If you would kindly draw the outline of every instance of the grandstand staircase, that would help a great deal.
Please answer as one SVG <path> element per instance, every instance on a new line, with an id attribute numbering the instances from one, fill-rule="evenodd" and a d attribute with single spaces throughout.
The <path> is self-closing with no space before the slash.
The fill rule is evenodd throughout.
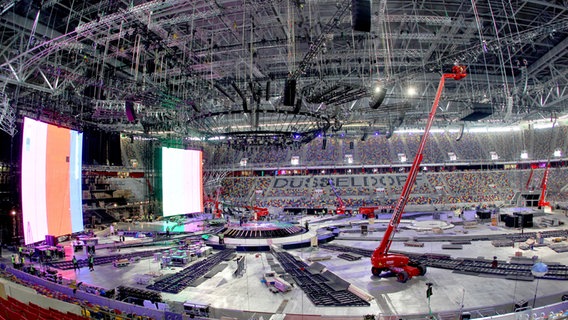
<path id="1" fill-rule="evenodd" d="M 521 196 L 521 192 L 516 191 L 511 201 L 511 205 L 517 206 L 521 206 L 522 205 Z"/>
<path id="2" fill-rule="evenodd" d="M 459 155 L 459 153 L 455 145 L 455 139 L 450 137 L 448 134 L 443 134 L 445 135 L 440 135 L 440 138 L 445 140 L 450 147 L 451 152 L 455 153 L 453 154 Z M 445 143 L 441 143 L 442 146 Z M 447 152 L 449 151 L 444 151 Z M 446 156 L 447 158 L 447 155 Z"/>
<path id="3" fill-rule="evenodd" d="M 401 140 L 403 143 L 403 148 L 405 153 L 407 157 L 409 162 L 413 160 L 413 156 L 416 152 L 416 150 L 410 150 L 409 146 L 407 142 L 408 135 L 403 135 L 401 136 Z"/>
<path id="4" fill-rule="evenodd" d="M 529 157 L 534 156 L 534 147 L 533 149 L 534 141 L 534 131 L 532 130 L 523 130 L 522 133 L 524 145 L 527 146 L 527 151 L 529 155 Z"/>
<path id="5" fill-rule="evenodd" d="M 395 163 L 394 162 L 398 161 L 397 154 L 395 151 L 392 143 L 387 143 L 387 145 L 390 151 L 391 159 L 389 159 L 390 164 L 391 163 Z M 362 152 L 364 152 L 363 150 Z"/>
<path id="6" fill-rule="evenodd" d="M 482 156 L 481 154 L 480 158 L 485 159 L 490 159 L 490 151 L 499 150 L 497 149 L 491 150 L 492 148 L 493 143 L 493 139 L 488 139 L 488 141 L 481 141 L 481 140 L 478 134 L 474 134 L 473 136 L 475 136 L 473 138 L 480 147 L 482 151 Z"/>
<path id="7" fill-rule="evenodd" d="M 103 208 L 85 208 L 83 215 L 83 221 L 84 225 L 92 225 L 94 221 L 96 224 L 106 224 L 120 221 L 119 213 L 107 210 Z"/>

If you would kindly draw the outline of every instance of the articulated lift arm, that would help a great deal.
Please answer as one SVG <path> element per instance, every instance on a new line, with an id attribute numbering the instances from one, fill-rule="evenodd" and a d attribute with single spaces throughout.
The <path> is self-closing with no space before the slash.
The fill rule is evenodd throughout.
<path id="1" fill-rule="evenodd" d="M 332 189 L 339 203 L 339 205 L 337 208 L 337 214 L 344 214 L 345 212 L 345 207 L 344 203 L 339 194 L 335 188 L 333 182 L 334 181 L 330 178 L 328 181 L 328 182 Z"/>
<path id="2" fill-rule="evenodd" d="M 534 168 L 531 164 L 531 169 L 528 179 L 526 183 L 525 190 L 529 190 L 530 184 L 531 183 L 534 171 Z"/>
<path id="3" fill-rule="evenodd" d="M 436 112 L 446 79 L 460 80 L 466 76 L 465 67 L 461 66 L 453 66 L 453 73 L 443 74 L 441 78 L 430 114 L 415 157 L 407 179 L 404 185 L 399 199 L 395 207 L 391 219 L 379 246 L 374 250 L 371 260 L 373 267 L 373 275 L 388 269 L 395 272 L 400 281 L 404 282 L 414 275 L 423 274 L 426 270 L 412 266 L 408 266 L 409 260 L 407 256 L 393 254 L 389 255 L 388 252 L 393 240 L 395 231 L 399 224 L 409 196 L 416 179 L 423 157 L 423 153 L 425 146 L 434 118 Z M 400 278 L 399 274 L 404 274 Z"/>
<path id="4" fill-rule="evenodd" d="M 538 207 L 540 207 L 544 209 L 544 207 L 550 206 L 550 202 L 546 202 L 547 185 L 549 173 L 550 165 L 550 158 L 552 151 L 551 149 L 550 151 L 545 170 L 541 184 L 541 192 L 538 203 Z M 556 124 L 556 120 L 554 120 L 552 127 L 551 133 L 551 137 L 554 137 L 554 129 Z"/>
<path id="5" fill-rule="evenodd" d="M 541 193 L 538 202 L 538 206 L 541 207 L 550 206 L 550 202 L 546 202 L 547 182 L 549 173 L 550 163 L 548 162 L 545 170 L 541 184 Z"/>

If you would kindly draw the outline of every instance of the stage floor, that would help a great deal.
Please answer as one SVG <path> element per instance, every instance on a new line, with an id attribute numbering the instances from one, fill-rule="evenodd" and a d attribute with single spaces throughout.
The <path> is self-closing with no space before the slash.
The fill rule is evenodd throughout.
<path id="1" fill-rule="evenodd" d="M 190 287 L 177 294 L 162 293 L 163 299 L 180 302 L 191 301 L 208 303 L 216 309 L 227 309 L 223 315 L 247 319 L 254 313 L 268 320 L 270 314 L 278 312 L 288 314 L 287 319 L 302 319 L 291 315 L 317 315 L 332 316 L 336 319 L 359 319 L 364 315 L 371 314 L 396 315 L 402 318 L 415 318 L 429 313 L 426 295 L 427 283 L 433 283 L 433 294 L 429 303 L 434 314 L 458 310 L 483 309 L 490 314 L 490 309 L 503 310 L 499 305 L 507 305 L 509 312 L 521 300 L 533 302 L 537 281 L 516 281 L 493 277 L 474 276 L 454 273 L 449 270 L 429 268 L 425 276 L 413 278 L 403 285 L 392 278 L 378 278 L 371 276 L 369 258 L 352 261 L 337 258 L 339 252 L 311 247 L 287 251 L 305 261 L 324 259 L 318 262 L 337 275 L 373 297 L 370 307 L 316 307 L 297 286 L 287 293 L 272 293 L 261 281 L 263 274 L 270 270 L 266 257 L 267 253 L 237 253 L 245 258 L 246 270 L 242 277 L 233 277 L 236 265 L 231 264 L 225 269 L 196 287 Z M 443 241 L 424 242 L 424 247 L 405 247 L 402 242 L 394 242 L 390 249 L 418 253 L 437 253 L 458 257 L 483 258 L 490 259 L 494 256 L 503 261 L 507 261 L 518 252 L 530 257 L 534 256 L 546 263 L 558 263 L 568 265 L 568 252 L 557 253 L 547 247 L 538 247 L 532 251 L 519 249 L 518 244 L 514 247 L 493 247 L 489 241 L 476 241 L 463 246 L 463 250 L 446 250 L 441 247 L 449 242 L 445 237 L 469 235 L 491 235 L 507 233 L 521 233 L 520 229 L 507 228 L 501 225 L 493 226 L 489 222 L 466 228 L 460 224 L 445 230 L 440 234 L 430 231 L 402 229 L 395 236 L 409 238 L 423 236 L 444 237 Z M 115 268 L 110 264 L 98 266 L 90 273 L 86 267 L 79 271 L 67 270 L 61 271 L 62 277 L 110 289 L 120 285 L 145 289 L 145 285 L 137 283 L 137 279 L 145 275 L 165 275 L 179 271 L 183 268 L 160 269 L 160 263 L 150 257 L 122 268 Z M 383 231 L 372 231 L 365 236 L 355 232 L 348 232 L 350 228 L 356 231 L 362 221 L 356 217 L 328 221 L 321 223 L 309 216 L 310 233 L 303 234 L 306 240 L 320 228 L 326 228 L 340 222 L 345 225 L 345 233 L 331 243 L 341 245 L 374 250 Z M 539 280 L 537 304 L 559 302 L 562 295 L 568 293 L 568 282 L 552 280 Z M 118 227 L 147 230 L 165 230 L 163 224 L 154 223 L 138 225 L 123 225 Z M 568 219 L 561 211 L 551 214 L 565 225 L 541 230 L 567 229 Z M 115 243 L 119 237 L 100 234 L 100 243 Z M 97 255 L 116 254 L 116 247 L 97 250 Z M 126 244 L 145 240 L 126 237 Z M 377 230 L 387 222 L 379 219 L 375 226 Z M 134 252 L 145 248 L 121 249 L 121 252 Z M 8 262 L 10 253 L 3 251 L 3 259 Z M 471 213 L 466 212 L 463 219 L 470 221 Z M 78 258 L 86 258 L 85 252 L 77 252 Z M 72 252 L 69 246 L 67 259 L 71 259 Z M 536 231 L 540 229 L 532 228 L 523 231 Z M 198 230 L 200 222 L 193 222 Z M 251 311 L 246 314 L 236 310 Z M 414 222 L 405 220 L 408 225 Z"/>

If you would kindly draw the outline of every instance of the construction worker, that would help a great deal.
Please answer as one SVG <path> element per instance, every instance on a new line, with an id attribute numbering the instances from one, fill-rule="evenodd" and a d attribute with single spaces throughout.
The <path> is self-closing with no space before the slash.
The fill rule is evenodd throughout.
<path id="1" fill-rule="evenodd" d="M 494 270 L 495 269 L 498 267 L 498 261 L 496 256 L 494 256 L 493 259 L 491 266 Z"/>
<path id="2" fill-rule="evenodd" d="M 72 260 L 74 271 L 77 271 L 79 268 L 78 262 L 75 255 L 74 255 L 72 259 Z"/>
<path id="3" fill-rule="evenodd" d="M 90 254 L 88 258 L 88 263 L 89 269 L 90 271 L 94 271 L 94 255 Z"/>
<path id="4" fill-rule="evenodd" d="M 13 265 L 13 268 L 16 268 L 16 259 L 15 255 L 12 254 L 11 256 L 11 260 Z"/>

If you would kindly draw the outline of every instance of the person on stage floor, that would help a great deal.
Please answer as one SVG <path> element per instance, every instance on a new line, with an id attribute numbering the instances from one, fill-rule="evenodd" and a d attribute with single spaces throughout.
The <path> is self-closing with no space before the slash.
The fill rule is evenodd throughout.
<path id="1" fill-rule="evenodd" d="M 75 271 L 79 270 L 79 267 L 77 259 L 75 255 L 74 255 L 72 259 L 73 266 L 74 270 Z"/>

